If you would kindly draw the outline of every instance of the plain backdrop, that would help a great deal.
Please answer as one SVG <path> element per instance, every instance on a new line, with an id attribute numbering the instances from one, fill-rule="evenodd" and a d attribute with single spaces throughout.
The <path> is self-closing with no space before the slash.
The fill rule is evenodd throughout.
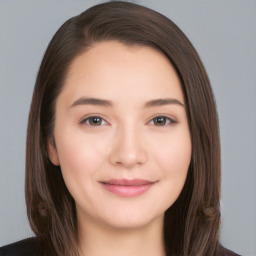
<path id="1" fill-rule="evenodd" d="M 134 2 L 147 6 L 165 15 L 175 22 L 185 33 L 190 39 L 198 51 L 209 75 L 215 94 L 219 114 L 222 152 L 222 197 L 221 201 L 222 211 L 221 242 L 227 247 L 245 256 L 256 256 L 256 101 L 256 0 L 250 0 L 144 0 L 139 0 Z M 58 28 L 69 18 L 102 1 L 62 0 L 0 0 L 0 246 L 32 235 L 26 216 L 24 195 L 25 143 L 27 119 L 35 78 L 43 54 L 51 38 Z"/>

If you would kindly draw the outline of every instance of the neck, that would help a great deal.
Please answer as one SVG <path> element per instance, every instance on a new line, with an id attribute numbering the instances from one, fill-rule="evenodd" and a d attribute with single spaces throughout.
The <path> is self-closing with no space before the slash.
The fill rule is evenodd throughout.
<path id="1" fill-rule="evenodd" d="M 165 256 L 164 244 L 163 229 L 163 216 L 159 219 L 155 220 L 151 223 L 147 225 L 142 227 L 126 229 L 111 227 L 104 225 L 99 225 L 99 223 L 95 223 L 92 221 L 79 221 L 78 224 L 78 245 L 81 256 L 101 255 L 108 256 L 126 256 L 130 255 L 137 256 L 154 256 L 156 255 L 161 256 Z"/>

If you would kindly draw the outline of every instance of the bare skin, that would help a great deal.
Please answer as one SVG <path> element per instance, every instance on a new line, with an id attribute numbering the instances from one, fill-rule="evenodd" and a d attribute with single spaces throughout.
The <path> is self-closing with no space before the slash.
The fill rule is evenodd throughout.
<path id="1" fill-rule="evenodd" d="M 78 237 L 80 254 L 86 256 L 94 255 L 115 256 L 165 255 L 164 247 L 163 230 L 164 213 L 177 199 L 184 185 L 191 158 L 191 145 L 190 134 L 184 104 L 184 99 L 179 79 L 174 69 L 167 58 L 161 53 L 149 47 L 133 46 L 127 46 L 115 41 L 110 41 L 97 44 L 76 58 L 71 65 L 64 87 L 56 101 L 56 119 L 54 133 L 56 148 L 49 140 L 49 157 L 53 164 L 60 165 L 64 180 L 68 189 L 75 200 L 78 220 Z"/>

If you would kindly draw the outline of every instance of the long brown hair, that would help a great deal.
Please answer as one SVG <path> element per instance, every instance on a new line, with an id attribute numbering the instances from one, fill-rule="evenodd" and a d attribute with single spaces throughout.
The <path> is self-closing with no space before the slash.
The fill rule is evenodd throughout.
<path id="1" fill-rule="evenodd" d="M 27 213 L 32 229 L 45 245 L 47 256 L 51 253 L 59 255 L 78 255 L 76 245 L 77 226 L 75 205 L 74 201 L 66 187 L 59 167 L 52 165 L 48 158 L 47 149 L 47 139 L 53 136 L 53 131 L 55 115 L 55 103 L 65 81 L 65 77 L 72 60 L 91 46 L 96 43 L 109 40 L 116 40 L 127 45 L 137 45 L 153 47 L 167 56 L 180 78 L 185 102 L 192 143 L 192 157 L 185 185 L 178 199 L 165 213 L 164 231 L 166 254 L 179 256 L 196 255 L 214 255 L 219 248 L 218 237 L 220 218 L 219 204 L 220 190 L 220 146 L 218 124 L 218 120 L 214 98 L 208 77 L 196 51 L 185 35 L 174 23 L 164 16 L 143 6 L 126 2 L 117 1 L 97 5 L 74 17 L 65 22 L 56 33 L 48 46 L 40 67 L 36 81 L 29 116 L 27 135 L 26 168 L 26 193 Z"/>

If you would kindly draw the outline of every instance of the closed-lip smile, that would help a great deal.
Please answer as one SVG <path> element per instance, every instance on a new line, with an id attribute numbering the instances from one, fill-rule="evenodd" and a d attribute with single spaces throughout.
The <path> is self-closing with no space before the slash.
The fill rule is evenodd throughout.
<path id="1" fill-rule="evenodd" d="M 142 179 L 111 179 L 109 180 L 100 182 L 105 189 L 119 196 L 126 197 L 135 197 L 140 195 L 144 193 L 150 189 L 156 182 L 157 181 L 153 181 Z"/>

